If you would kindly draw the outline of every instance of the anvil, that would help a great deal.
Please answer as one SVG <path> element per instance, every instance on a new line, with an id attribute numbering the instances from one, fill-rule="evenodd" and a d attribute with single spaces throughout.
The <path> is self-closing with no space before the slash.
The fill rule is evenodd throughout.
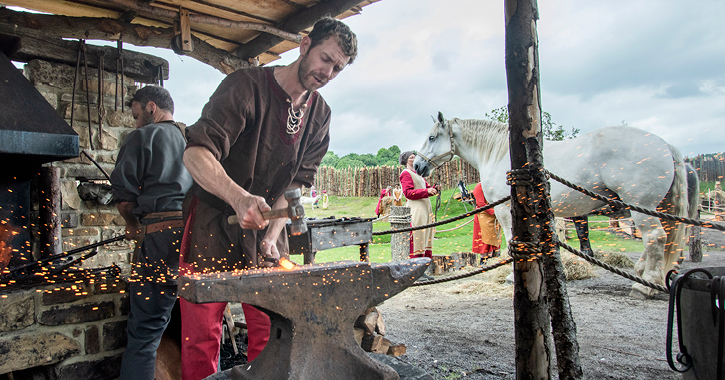
<path id="1" fill-rule="evenodd" d="M 427 257 L 381 264 L 365 262 L 343 261 L 299 266 L 289 270 L 277 268 L 187 276 L 180 277 L 180 296 L 193 303 L 228 302 L 242 302 L 256 306 L 271 317 L 270 341 L 256 360 L 233 368 L 229 376 L 233 380 L 261 379 L 320 380 L 398 380 L 398 375 L 392 368 L 370 358 L 355 341 L 353 331 L 354 322 L 368 308 L 376 305 L 406 289 L 425 271 L 431 261 Z"/>

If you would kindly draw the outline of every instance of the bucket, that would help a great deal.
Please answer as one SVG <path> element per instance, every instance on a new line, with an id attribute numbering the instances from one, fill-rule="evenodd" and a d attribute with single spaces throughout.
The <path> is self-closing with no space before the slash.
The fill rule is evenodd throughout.
<path id="1" fill-rule="evenodd" d="M 686 349 L 679 351 L 688 353 L 691 368 L 683 373 L 683 380 L 717 380 L 719 329 L 719 325 L 714 324 L 711 296 L 711 289 L 713 282 L 702 270 L 706 271 L 714 277 L 725 277 L 725 267 L 707 267 L 700 270 L 690 271 L 677 274 L 671 277 L 671 287 L 680 285 L 678 313 L 679 318 L 672 313 L 673 298 L 677 297 L 676 292 L 670 291 L 670 320 L 679 321 L 679 341 Z M 673 339 L 669 339 L 673 332 L 672 326 L 670 322 L 668 334 L 668 349 L 674 345 L 673 351 L 677 351 L 678 330 L 675 329 Z M 725 379 L 725 368 L 722 372 L 720 379 Z M 723 305 L 719 303 L 721 310 Z M 719 314 L 715 314 L 719 320 Z"/>

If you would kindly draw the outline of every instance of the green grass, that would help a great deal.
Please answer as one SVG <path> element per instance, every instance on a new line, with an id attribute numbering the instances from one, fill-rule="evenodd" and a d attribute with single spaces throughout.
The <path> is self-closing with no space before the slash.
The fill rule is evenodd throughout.
<path id="1" fill-rule="evenodd" d="M 331 216 L 336 218 L 345 217 L 353 217 L 376 218 L 375 209 L 378 198 L 369 197 L 359 198 L 330 196 L 330 205 L 328 209 L 317 208 L 313 210 L 306 205 L 306 213 L 307 217 L 325 218 Z M 464 224 L 473 217 L 469 217 L 455 222 L 437 227 L 433 248 L 434 254 L 442 255 L 457 252 L 470 252 L 472 243 L 473 222 L 454 230 L 446 232 L 441 232 Z M 623 239 L 614 234 L 604 231 L 590 231 L 592 249 L 615 250 L 632 252 L 643 251 L 643 245 L 642 240 Z M 438 214 L 438 221 L 462 214 L 476 207 L 464 204 L 454 199 L 448 202 L 454 190 L 443 190 L 441 197 L 441 204 Z M 356 245 L 317 252 L 316 257 L 316 262 L 324 262 L 344 260 L 359 260 L 359 249 Z M 379 236 L 373 236 L 373 240 L 369 247 L 370 258 L 372 262 L 389 262 L 391 257 L 390 246 L 390 234 Z M 608 217 L 590 217 L 590 229 L 607 228 Z M 390 224 L 386 221 L 373 222 L 373 231 L 390 230 Z M 568 244 L 578 249 L 579 243 L 573 230 L 568 236 Z M 435 198 L 431 199 L 435 210 Z M 292 259 L 301 259 L 298 255 Z M 503 249 L 507 245 L 503 242 Z"/>

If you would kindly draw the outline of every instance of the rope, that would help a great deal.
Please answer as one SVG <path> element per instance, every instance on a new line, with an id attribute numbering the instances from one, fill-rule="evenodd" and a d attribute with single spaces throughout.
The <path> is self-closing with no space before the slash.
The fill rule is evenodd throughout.
<path id="1" fill-rule="evenodd" d="M 473 215 L 494 207 L 504 203 L 510 200 L 511 196 L 507 196 L 499 200 L 490 204 L 461 215 L 440 221 L 435 223 L 431 223 L 419 226 L 406 228 L 373 232 L 372 235 L 375 236 L 397 233 L 405 232 L 423 229 L 434 227 L 440 225 L 447 224 L 455 221 L 460 220 Z"/>
<path id="2" fill-rule="evenodd" d="M 429 285 L 431 285 L 451 281 L 469 277 L 491 270 L 510 263 L 514 260 L 512 258 L 508 258 L 508 259 L 492 265 L 483 267 L 467 273 L 463 274 L 440 279 L 428 281 L 416 282 L 410 287 Z"/>
<path id="3" fill-rule="evenodd" d="M 725 231 L 725 226 L 702 221 L 694 219 L 675 216 L 665 213 L 649 210 L 635 205 L 631 205 L 621 201 L 612 199 L 595 193 L 580 186 L 570 182 L 548 171 L 547 174 L 553 179 L 565 185 L 586 195 L 604 202 L 618 206 L 647 215 L 654 216 L 659 218 L 708 228 L 712 228 L 721 231 Z"/>
<path id="4" fill-rule="evenodd" d="M 646 286 L 663 292 L 667 292 L 667 289 L 663 286 L 648 281 L 605 263 L 591 256 L 585 254 L 566 244 L 567 243 L 557 242 L 559 246 L 576 255 L 591 263 L 599 266 L 603 268 L 628 279 Z"/>
<path id="5" fill-rule="evenodd" d="M 475 217 L 467 222 L 461 225 L 450 229 L 444 230 L 436 230 L 436 233 L 447 232 L 462 228 L 463 227 L 469 224 L 475 220 Z"/>

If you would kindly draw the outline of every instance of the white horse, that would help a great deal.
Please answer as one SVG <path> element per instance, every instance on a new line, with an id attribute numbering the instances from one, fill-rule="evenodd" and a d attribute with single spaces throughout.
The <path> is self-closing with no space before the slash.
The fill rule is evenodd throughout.
<path id="1" fill-rule="evenodd" d="M 598 194 L 652 210 L 657 210 L 684 217 L 694 217 L 687 210 L 696 210 L 698 191 L 688 198 L 686 173 L 680 152 L 656 135 L 635 128 L 622 126 L 602 128 L 573 139 L 561 141 L 545 141 L 543 154 L 545 168 L 555 174 Z M 510 170 L 509 137 L 509 125 L 493 121 L 452 119 L 446 121 L 441 113 L 414 162 L 417 173 L 427 177 L 434 166 L 458 156 L 478 168 L 486 200 L 493 202 L 511 194 L 510 188 L 506 183 L 506 172 Z M 681 254 L 685 236 L 685 225 L 633 212 L 632 217 L 642 234 L 644 251 L 635 268 L 636 273 L 644 279 L 664 286 L 664 276 Z M 550 190 L 553 211 L 556 216 L 565 217 L 585 215 L 604 206 L 604 202 L 594 199 L 552 180 Z M 495 213 L 505 232 L 507 239 L 511 239 L 511 222 L 510 202 L 495 207 Z M 652 296 L 656 291 L 635 282 L 632 295 Z"/>

